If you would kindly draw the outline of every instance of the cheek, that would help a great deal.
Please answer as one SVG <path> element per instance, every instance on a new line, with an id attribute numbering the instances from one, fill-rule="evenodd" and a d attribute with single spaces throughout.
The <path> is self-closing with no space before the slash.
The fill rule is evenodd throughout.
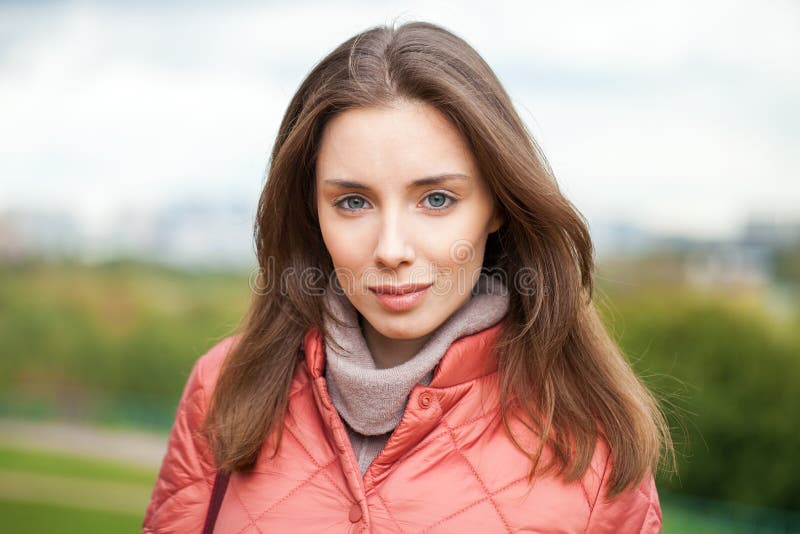
<path id="1" fill-rule="evenodd" d="M 320 228 L 324 243 L 335 267 L 347 268 L 357 270 L 369 255 L 368 245 L 371 241 L 371 237 L 363 228 L 359 229 L 358 225 L 344 224 L 332 217 L 320 216 Z"/>
<path id="2" fill-rule="evenodd" d="M 451 224 L 441 226 L 434 232 L 421 233 L 421 248 L 427 251 L 428 256 L 439 265 L 451 268 L 468 268 L 481 263 L 487 235 L 479 220 L 473 219 L 455 221 Z"/>

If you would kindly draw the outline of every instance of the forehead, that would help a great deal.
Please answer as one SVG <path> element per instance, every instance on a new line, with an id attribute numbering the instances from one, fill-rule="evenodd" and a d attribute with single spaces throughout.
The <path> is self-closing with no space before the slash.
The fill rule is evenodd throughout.
<path id="1" fill-rule="evenodd" d="M 337 115 L 330 120 L 323 131 L 320 147 L 316 162 L 316 174 L 318 182 L 329 178 L 352 179 L 374 183 L 406 182 L 420 177 L 448 173 L 460 173 L 473 176 L 476 172 L 476 163 L 467 143 L 458 130 L 439 110 L 429 104 L 417 102 L 401 102 L 389 107 L 375 107 L 351 109 Z"/>

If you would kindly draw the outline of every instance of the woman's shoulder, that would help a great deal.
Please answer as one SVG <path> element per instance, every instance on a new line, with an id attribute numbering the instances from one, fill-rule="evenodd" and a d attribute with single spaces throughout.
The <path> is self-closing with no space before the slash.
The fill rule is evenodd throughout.
<path id="1" fill-rule="evenodd" d="M 623 524 L 630 528 L 632 532 L 660 532 L 662 518 L 660 503 L 654 475 L 650 470 L 638 480 L 619 493 L 613 496 L 609 496 L 611 474 L 615 466 L 615 457 L 608 443 L 603 437 L 599 435 L 591 462 L 581 481 L 589 501 L 591 512 L 590 526 L 599 532 L 611 531 Z M 629 531 L 624 529 L 615 532 Z"/>
<path id="2" fill-rule="evenodd" d="M 227 357 L 235 347 L 242 337 L 242 333 L 236 333 L 225 337 L 214 343 L 206 352 L 201 354 L 194 363 L 188 383 L 193 387 L 200 387 L 210 396 Z M 302 366 L 298 366 L 291 384 L 291 394 L 302 389 L 310 381 Z"/>
<path id="3" fill-rule="evenodd" d="M 212 388 L 216 381 L 226 357 L 235 346 L 242 334 L 232 334 L 216 342 L 196 359 L 191 373 L 194 377 L 197 384 L 205 389 Z"/>

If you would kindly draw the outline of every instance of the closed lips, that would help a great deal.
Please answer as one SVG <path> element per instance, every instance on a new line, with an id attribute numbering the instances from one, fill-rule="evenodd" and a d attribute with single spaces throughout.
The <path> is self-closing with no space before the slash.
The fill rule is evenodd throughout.
<path id="1" fill-rule="evenodd" d="M 399 295 L 417 292 L 431 286 L 431 283 L 426 283 L 422 284 L 409 284 L 401 286 L 378 286 L 368 288 L 372 291 L 379 294 L 392 294 Z"/>

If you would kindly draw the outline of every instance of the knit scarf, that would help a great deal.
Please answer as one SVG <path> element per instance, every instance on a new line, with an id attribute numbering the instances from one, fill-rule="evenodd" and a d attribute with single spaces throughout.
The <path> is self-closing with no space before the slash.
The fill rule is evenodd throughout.
<path id="1" fill-rule="evenodd" d="M 328 289 L 323 298 L 330 313 L 344 324 L 338 324 L 325 314 L 324 319 L 328 334 L 324 341 L 326 356 L 325 377 L 332 402 L 349 427 L 364 436 L 376 436 L 392 431 L 402 418 L 409 394 L 416 384 L 429 385 L 434 369 L 455 339 L 473 334 L 497 324 L 507 312 L 509 300 L 508 290 L 499 278 L 482 275 L 471 291 L 470 298 L 436 329 L 414 357 L 395 367 L 381 369 L 376 367 L 359 323 L 359 313 L 346 297 Z M 341 350 L 332 343 L 330 337 L 341 346 Z"/>

